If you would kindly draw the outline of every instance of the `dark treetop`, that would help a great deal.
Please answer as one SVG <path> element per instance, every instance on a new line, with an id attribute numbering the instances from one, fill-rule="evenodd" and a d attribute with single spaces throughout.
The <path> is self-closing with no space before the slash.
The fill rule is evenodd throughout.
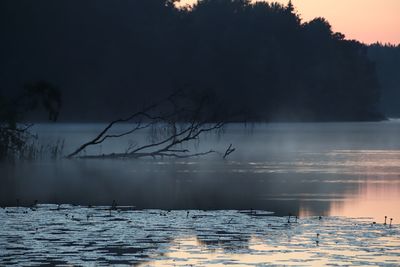
<path id="1" fill-rule="evenodd" d="M 301 120 L 320 121 L 377 120 L 383 118 L 378 109 L 380 92 L 374 63 L 367 56 L 367 47 L 359 42 L 346 40 L 342 34 L 333 32 L 328 22 L 320 17 L 304 24 L 291 4 L 285 5 L 263 3 L 251 4 L 245 0 L 202 0 L 190 10 L 180 10 L 174 7 L 173 1 L 159 0 L 81 0 L 77 1 L 63 0 L 1 0 L 0 5 L 0 87 L 4 95 L 12 95 L 24 82 L 47 80 L 62 90 L 64 104 L 60 120 L 87 121 L 107 120 L 130 113 L 138 107 L 152 102 L 176 89 L 203 91 L 213 95 L 219 105 L 233 112 L 242 112 L 248 120 Z"/>
<path id="2" fill-rule="evenodd" d="M 400 117 L 400 107 L 399 103 L 400 95 L 400 45 L 388 45 L 390 44 L 383 45 L 378 43 L 370 46 L 368 50 L 368 54 L 371 59 L 376 62 L 378 78 L 382 93 L 381 103 L 381 108 L 382 112 L 389 117 Z"/>

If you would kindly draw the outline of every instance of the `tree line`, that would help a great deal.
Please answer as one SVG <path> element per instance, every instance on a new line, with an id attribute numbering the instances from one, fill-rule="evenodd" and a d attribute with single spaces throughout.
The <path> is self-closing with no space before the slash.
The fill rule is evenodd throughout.
<path id="1" fill-rule="evenodd" d="M 383 113 L 389 117 L 400 117 L 400 107 L 399 103 L 400 95 L 400 45 L 383 44 L 378 43 L 371 45 L 368 49 L 368 56 L 372 61 L 376 62 L 377 72 L 378 78 L 382 93 L 380 94 L 382 95 L 380 103 L 380 107 Z"/>
<path id="2" fill-rule="evenodd" d="M 263 2 L 252 3 L 247 0 L 201 0 L 191 8 L 176 8 L 173 0 L 151 0 L 109 1 L 105 0 L 55 1 L 3 0 L 0 4 L 0 32 L 3 38 L 0 44 L 0 84 L 4 95 L 11 94 L 24 81 L 45 80 L 57 85 L 63 93 L 63 108 L 60 120 L 109 120 L 132 112 L 135 108 L 145 105 L 178 89 L 206 93 L 214 99 L 215 105 L 230 113 L 241 113 L 246 120 L 261 121 L 351 121 L 378 120 L 384 118 L 379 110 L 380 90 L 375 63 L 368 57 L 368 46 L 354 40 L 346 40 L 343 34 L 332 31 L 331 25 L 323 18 L 316 18 L 308 22 L 303 22 L 290 1 L 287 5 Z"/>

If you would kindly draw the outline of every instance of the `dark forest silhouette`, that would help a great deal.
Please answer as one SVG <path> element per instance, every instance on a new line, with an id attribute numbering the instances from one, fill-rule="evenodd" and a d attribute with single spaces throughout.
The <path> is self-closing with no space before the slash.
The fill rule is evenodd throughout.
<path id="1" fill-rule="evenodd" d="M 400 95 L 400 45 L 396 45 L 398 46 L 388 44 L 384 45 L 378 43 L 370 46 L 368 50 L 368 54 L 371 60 L 375 61 L 377 68 L 377 72 L 382 93 L 381 105 L 381 109 L 384 114 L 390 117 L 400 117 L 400 107 L 399 103 Z"/>
<path id="2" fill-rule="evenodd" d="M 62 90 L 64 105 L 61 120 L 108 120 L 128 114 L 138 106 L 144 106 L 178 89 L 206 92 L 213 95 L 219 105 L 234 113 L 241 112 L 250 120 L 270 121 L 275 120 L 338 121 L 363 120 L 378 120 L 383 118 L 378 109 L 380 93 L 375 65 L 368 57 L 368 47 L 358 41 L 346 40 L 342 34 L 333 32 L 329 23 L 321 17 L 303 24 L 291 3 L 287 5 L 263 3 L 252 4 L 245 0 L 202 0 L 191 9 L 176 9 L 172 0 L 136 0 L 126 1 L 84 0 L 73 2 L 65 0 L 52 1 L 5 0 L 0 3 L 0 31 L 2 38 L 0 45 L 0 83 L 4 94 L 8 94 L 25 81 L 44 79 L 58 85 Z"/>

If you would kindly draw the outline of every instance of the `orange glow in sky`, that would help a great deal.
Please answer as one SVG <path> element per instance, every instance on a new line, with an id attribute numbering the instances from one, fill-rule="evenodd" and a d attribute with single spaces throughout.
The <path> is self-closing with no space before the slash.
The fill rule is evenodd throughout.
<path id="1" fill-rule="evenodd" d="M 345 34 L 347 39 L 355 39 L 368 44 L 378 42 L 385 43 L 400 44 L 400 0 L 292 0 L 297 12 L 299 13 L 303 21 L 308 21 L 316 17 L 324 17 L 331 23 L 333 30 Z M 181 0 L 181 4 L 192 4 L 197 0 Z M 276 2 L 287 4 L 289 0 L 276 0 Z"/>

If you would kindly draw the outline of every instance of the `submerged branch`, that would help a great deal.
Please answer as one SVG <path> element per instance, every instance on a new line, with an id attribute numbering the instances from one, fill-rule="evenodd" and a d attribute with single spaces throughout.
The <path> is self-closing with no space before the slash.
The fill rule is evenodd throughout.
<path id="1" fill-rule="evenodd" d="M 89 146 L 96 145 L 103 143 L 106 139 L 110 138 L 114 138 L 121 137 L 131 134 L 139 130 L 147 128 L 154 124 L 164 121 L 172 116 L 176 116 L 180 111 L 177 111 L 173 114 L 165 116 L 153 116 L 149 113 L 154 110 L 165 102 L 169 101 L 178 95 L 180 91 L 176 91 L 165 99 L 162 100 L 154 104 L 152 104 L 137 112 L 132 114 L 128 117 L 117 119 L 111 122 L 93 139 L 83 144 L 70 154 L 65 157 L 71 158 L 77 155 Z M 141 119 L 137 124 L 137 126 L 131 130 L 117 135 L 107 134 L 111 128 L 115 125 L 119 123 L 124 123 L 129 122 L 135 119 Z M 149 122 L 143 125 L 142 124 L 142 119 L 147 119 Z"/>
<path id="2" fill-rule="evenodd" d="M 182 148 L 182 146 L 187 145 L 199 140 L 200 136 L 210 132 L 214 132 L 223 128 L 226 123 L 225 121 L 219 121 L 210 123 L 213 119 L 206 116 L 204 108 L 206 102 L 205 98 L 201 99 L 198 105 L 194 105 L 185 98 L 183 103 L 190 107 L 196 106 L 195 109 L 180 107 L 180 103 L 176 92 L 164 100 L 145 108 L 141 111 L 137 112 L 126 118 L 112 121 L 93 139 L 83 144 L 67 156 L 67 158 L 77 157 L 80 158 L 137 158 L 150 157 L 154 158 L 158 157 L 185 158 L 202 156 L 218 152 L 212 149 L 204 152 L 193 153 L 187 148 Z M 79 154 L 88 147 L 100 144 L 111 138 L 118 138 L 133 134 L 139 130 L 148 129 L 154 129 L 150 127 L 156 127 L 155 140 L 149 143 L 127 149 L 124 153 L 113 153 L 98 155 L 91 155 L 79 156 Z M 128 122 L 133 120 L 137 121 L 135 127 L 129 130 L 116 134 L 109 133 L 113 126 L 119 123 Z M 153 113 L 167 110 L 172 107 L 172 111 L 167 113 L 167 115 L 155 115 Z M 224 158 L 235 150 L 231 148 L 232 144 L 225 153 Z M 187 123 L 182 123 L 179 121 L 190 121 Z"/>
<path id="3" fill-rule="evenodd" d="M 209 150 L 209 151 L 190 154 L 185 154 L 171 153 L 160 153 L 156 152 L 142 153 L 116 153 L 97 155 L 80 156 L 79 158 L 84 159 L 130 159 L 128 158 L 134 159 L 150 157 L 153 158 L 159 157 L 164 158 L 162 157 L 171 158 L 188 158 L 202 156 L 214 153 L 216 153 L 217 152 L 213 150 Z"/>
<path id="4" fill-rule="evenodd" d="M 223 159 L 224 159 L 236 150 L 235 148 L 232 148 L 232 144 L 231 143 L 225 152 L 224 156 L 223 154 Z"/>

